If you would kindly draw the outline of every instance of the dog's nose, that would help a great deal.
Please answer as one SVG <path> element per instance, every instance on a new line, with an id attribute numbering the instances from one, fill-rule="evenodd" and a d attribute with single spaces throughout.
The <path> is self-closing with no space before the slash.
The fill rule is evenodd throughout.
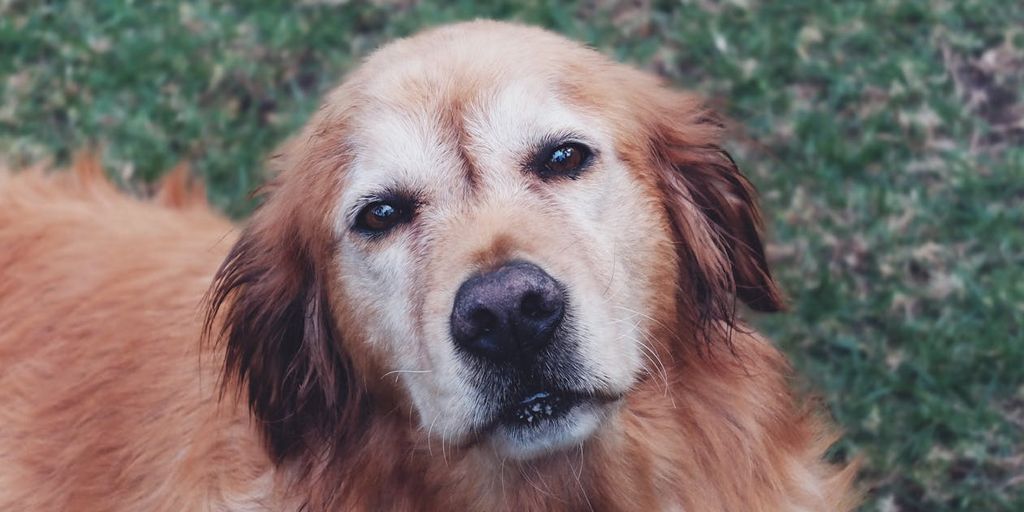
<path id="1" fill-rule="evenodd" d="M 475 356 L 498 363 L 517 361 L 533 357 L 550 344 L 556 329 L 564 314 L 564 297 L 559 283 L 535 264 L 514 260 L 490 272 L 472 277 L 461 285 L 456 295 L 450 321 L 452 336 L 457 346 Z"/>

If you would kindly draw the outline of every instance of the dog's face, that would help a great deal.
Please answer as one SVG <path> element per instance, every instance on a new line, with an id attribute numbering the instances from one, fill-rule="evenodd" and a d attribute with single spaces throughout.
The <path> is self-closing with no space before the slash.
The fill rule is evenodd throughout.
<path id="1" fill-rule="evenodd" d="M 546 63 L 527 58 L 502 60 L 503 48 L 484 49 L 463 57 L 442 42 L 425 57 L 385 51 L 376 58 L 387 60 L 360 89 L 363 97 L 353 109 L 346 134 L 351 160 L 335 210 L 336 264 L 343 303 L 359 305 L 365 348 L 375 356 L 382 375 L 401 381 L 425 430 L 457 445 L 486 437 L 512 457 L 582 441 L 632 385 L 653 348 L 645 338 L 656 296 L 672 295 L 668 225 L 663 209 L 653 200 L 650 186 L 620 156 L 616 127 L 598 111 L 575 102 L 566 92 L 581 77 L 564 70 L 567 56 L 553 55 Z M 470 64 L 472 56 L 492 64 Z"/>
<path id="2" fill-rule="evenodd" d="M 284 169 L 272 194 L 226 262 L 214 292 L 214 304 L 231 303 L 225 321 L 228 375 L 247 380 L 253 411 L 267 422 L 272 446 L 279 456 L 355 416 L 353 402 L 394 401 L 409 404 L 421 433 L 459 447 L 487 444 L 504 456 L 524 458 L 578 444 L 594 433 L 640 379 L 655 376 L 673 355 L 672 342 L 698 339 L 703 331 L 731 321 L 734 296 L 761 310 L 779 308 L 779 298 L 766 271 L 751 190 L 726 154 L 715 146 L 719 125 L 693 99 L 663 90 L 654 80 L 557 36 L 525 27 L 482 22 L 445 28 L 385 47 L 328 98 L 323 109 L 281 158 Z"/>

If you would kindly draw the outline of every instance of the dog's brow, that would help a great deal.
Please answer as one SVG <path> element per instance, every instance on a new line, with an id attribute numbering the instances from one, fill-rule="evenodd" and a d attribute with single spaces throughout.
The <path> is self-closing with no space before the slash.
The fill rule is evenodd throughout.
<path id="1" fill-rule="evenodd" d="M 585 144 L 594 145 L 595 141 L 577 131 L 569 130 L 559 130 L 539 137 L 533 147 L 542 147 L 553 144 L 572 142 L 585 143 Z"/>
<path id="2" fill-rule="evenodd" d="M 465 127 L 465 101 L 457 98 L 452 98 L 439 114 L 439 127 L 441 132 L 448 134 L 449 142 L 453 147 L 471 189 L 476 189 L 479 179 L 475 161 L 472 154 L 467 148 L 469 144 Z"/>

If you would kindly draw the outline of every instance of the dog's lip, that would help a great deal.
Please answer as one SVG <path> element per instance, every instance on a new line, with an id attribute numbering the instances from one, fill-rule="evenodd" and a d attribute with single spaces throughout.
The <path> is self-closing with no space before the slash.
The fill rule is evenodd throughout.
<path id="1" fill-rule="evenodd" d="M 556 420 L 565 416 L 575 408 L 588 404 L 601 405 L 619 400 L 620 396 L 597 393 L 550 388 L 533 390 L 522 394 L 518 400 L 504 407 L 498 415 L 496 423 L 509 427 L 532 428 L 538 428 L 547 422 Z"/>
<path id="2" fill-rule="evenodd" d="M 521 400 L 506 407 L 501 414 L 501 422 L 506 424 L 528 426 L 538 424 L 543 421 L 561 417 L 588 397 L 577 393 L 554 390 L 542 390 L 526 394 Z"/>
<path id="3" fill-rule="evenodd" d="M 576 409 L 588 407 L 598 409 L 609 407 L 625 399 L 627 392 L 617 393 L 594 391 L 575 391 L 553 388 L 540 390 L 519 394 L 517 402 L 502 407 L 487 421 L 472 429 L 471 434 L 460 445 L 464 448 L 468 448 L 488 439 L 497 432 L 516 432 L 539 431 L 545 428 L 554 426 Z M 569 395 L 572 406 L 566 408 L 556 417 L 549 417 L 542 421 L 536 421 L 532 423 L 519 423 L 517 418 L 509 422 L 509 413 L 525 403 L 531 398 L 535 398 L 538 393 L 555 393 Z"/>

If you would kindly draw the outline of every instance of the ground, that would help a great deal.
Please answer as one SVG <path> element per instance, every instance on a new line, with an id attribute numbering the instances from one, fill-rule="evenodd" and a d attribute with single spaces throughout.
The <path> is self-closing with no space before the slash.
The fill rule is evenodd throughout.
<path id="1" fill-rule="evenodd" d="M 0 153 L 13 166 L 48 159 L 61 163 L 78 148 L 99 145 L 111 173 L 128 188 L 141 189 L 183 159 L 208 183 L 213 203 L 239 218 L 251 210 L 250 190 L 262 180 L 262 159 L 310 115 L 320 94 L 382 41 L 446 21 L 484 17 L 514 19 L 547 26 L 706 95 L 735 121 L 730 150 L 761 191 L 770 231 L 770 256 L 792 304 L 788 314 L 749 317 L 785 349 L 800 372 L 799 386 L 819 392 L 847 434 L 831 455 L 836 459 L 864 458 L 862 484 L 870 493 L 866 511 L 1024 510 L 1024 3 L 1009 0 L 820 2 L 805 0 L 773 2 L 755 0 L 658 2 L 617 0 L 458 2 L 373 1 L 223 2 L 200 0 L 146 8 L 128 0 L 44 2 L 0 0 Z"/>

